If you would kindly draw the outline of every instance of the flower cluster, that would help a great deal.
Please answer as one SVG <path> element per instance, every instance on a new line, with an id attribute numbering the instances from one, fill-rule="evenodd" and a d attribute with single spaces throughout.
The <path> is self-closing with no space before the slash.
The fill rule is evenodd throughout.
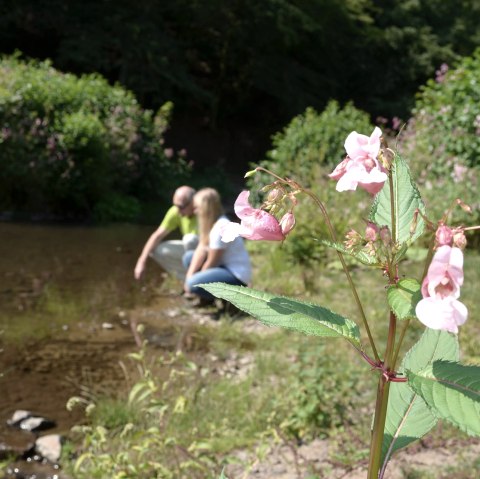
<path id="1" fill-rule="evenodd" d="M 345 149 L 347 153 L 347 157 L 339 164 L 329 176 L 331 178 L 338 181 L 336 187 L 336 191 L 356 190 L 358 185 L 374 196 L 382 189 L 384 183 L 387 179 L 386 170 L 378 158 L 380 153 L 381 139 L 382 134 L 380 129 L 376 127 L 370 137 L 354 132 L 350 133 L 345 142 Z"/>
<path id="2" fill-rule="evenodd" d="M 442 329 L 454 333 L 458 333 L 458 326 L 463 324 L 468 316 L 467 308 L 457 299 L 460 295 L 460 288 L 463 284 L 463 250 L 466 245 L 466 240 L 463 227 L 451 228 L 441 221 L 435 233 L 435 243 L 436 251 L 422 285 L 422 293 L 423 299 L 417 304 L 416 315 L 421 322 L 432 329 Z"/>
<path id="3" fill-rule="evenodd" d="M 221 232 L 223 242 L 230 242 L 239 236 L 252 240 L 283 241 L 295 225 L 295 219 L 292 211 L 286 212 L 279 221 L 270 213 L 262 209 L 257 209 L 252 207 L 249 202 L 250 191 L 242 191 L 238 197 L 234 205 L 234 210 L 236 214 L 240 219 L 241 223 L 230 222 L 224 226 Z"/>
<path id="4" fill-rule="evenodd" d="M 458 333 L 458 327 L 466 321 L 468 314 L 467 308 L 457 299 L 460 295 L 460 288 L 463 284 L 464 277 L 463 272 L 463 254 L 460 248 L 444 244 L 437 249 L 422 285 L 422 293 L 423 299 L 416 305 L 416 314 L 419 320 L 429 328 L 446 330 L 453 333 Z"/>

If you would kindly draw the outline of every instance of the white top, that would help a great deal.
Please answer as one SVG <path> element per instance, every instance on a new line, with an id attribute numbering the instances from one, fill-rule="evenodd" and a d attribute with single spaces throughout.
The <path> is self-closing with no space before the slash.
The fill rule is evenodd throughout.
<path id="1" fill-rule="evenodd" d="M 223 250 L 221 265 L 228 269 L 236 278 L 246 284 L 250 282 L 252 273 L 249 256 L 244 244 L 243 238 L 238 237 L 231 242 L 226 243 L 222 241 L 220 232 L 222 227 L 230 222 L 226 216 L 221 216 L 215 223 L 210 231 L 209 240 L 209 247 L 212 249 L 219 249 Z"/>

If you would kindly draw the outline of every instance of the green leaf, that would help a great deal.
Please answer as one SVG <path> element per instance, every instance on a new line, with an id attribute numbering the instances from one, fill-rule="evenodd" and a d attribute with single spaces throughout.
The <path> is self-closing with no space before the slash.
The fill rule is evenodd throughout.
<path id="1" fill-rule="evenodd" d="M 391 383 L 390 390 L 381 456 L 382 470 L 384 471 L 393 453 L 398 450 L 421 438 L 431 430 L 436 423 L 437 419 L 430 411 L 425 401 L 410 388 L 407 383 Z M 402 371 L 408 370 L 418 372 L 437 360 L 458 361 L 459 349 L 457 337 L 444 331 L 435 330 L 427 328 L 420 339 L 406 355 L 400 369 Z"/>
<path id="2" fill-rule="evenodd" d="M 320 306 L 297 300 L 267 293 L 244 287 L 228 285 L 223 283 L 211 283 L 198 285 L 217 297 L 227 300 L 240 309 L 255 317 L 268 326 L 276 326 L 297 331 L 309 335 L 329 337 L 343 337 L 360 347 L 360 336 L 358 327 L 354 322 Z"/>
<path id="3" fill-rule="evenodd" d="M 373 256 L 370 255 L 364 251 L 360 250 L 356 251 L 354 250 L 348 249 L 341 243 L 331 241 L 329 240 L 323 239 L 319 242 L 338 251 L 344 254 L 347 254 L 354 257 L 359 261 L 364 264 L 370 266 L 377 265 L 378 263 L 377 259 Z"/>
<path id="4" fill-rule="evenodd" d="M 407 164 L 400 156 L 396 154 L 392 166 L 394 207 L 396 211 L 396 241 L 400 243 L 408 242 L 411 243 L 423 233 L 424 227 L 424 219 L 418 214 L 416 228 L 412 235 L 410 232 L 416 209 L 425 214 L 425 207 L 417 187 L 411 179 L 410 171 Z M 388 179 L 382 189 L 376 196 L 370 214 L 370 220 L 380 226 L 388 226 L 393 233 L 391 217 L 390 188 Z"/>
<path id="5" fill-rule="evenodd" d="M 480 367 L 463 365 L 455 362 L 443 361 L 436 361 L 419 372 L 407 371 L 407 375 L 410 387 L 423 398 L 434 414 L 439 418 L 445 419 L 471 435 L 480 436 Z"/>
<path id="6" fill-rule="evenodd" d="M 416 279 L 407 278 L 401 280 L 395 285 L 390 286 L 387 293 L 388 304 L 399 320 L 412 319 L 416 319 L 415 308 L 418 302 L 422 299 L 421 286 Z"/>

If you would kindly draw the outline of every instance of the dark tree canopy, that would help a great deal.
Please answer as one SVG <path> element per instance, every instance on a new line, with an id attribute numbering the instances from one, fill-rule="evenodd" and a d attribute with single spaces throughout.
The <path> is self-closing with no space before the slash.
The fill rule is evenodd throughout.
<path id="1" fill-rule="evenodd" d="M 139 0 L 18 0 L 2 3 L 0 14 L 0 51 L 8 54 L 18 49 L 28 56 L 42 59 L 51 58 L 56 68 L 77 73 L 99 72 L 113 82 L 118 81 L 133 91 L 144 105 L 155 108 L 171 99 L 179 111 L 203 116 L 210 125 L 218 126 L 233 119 L 264 124 L 283 123 L 309 106 L 321 109 L 331 98 L 343 102 L 350 100 L 373 115 L 407 115 L 419 85 L 425 82 L 443 62 L 451 63 L 460 55 L 469 55 L 480 42 L 480 5 L 474 0 L 447 2 L 439 0 Z"/>

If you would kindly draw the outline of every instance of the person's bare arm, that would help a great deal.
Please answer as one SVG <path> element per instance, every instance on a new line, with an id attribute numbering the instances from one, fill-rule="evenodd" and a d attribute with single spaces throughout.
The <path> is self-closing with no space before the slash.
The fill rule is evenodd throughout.
<path id="1" fill-rule="evenodd" d="M 198 245 L 194 252 L 192 259 L 186 274 L 186 279 L 190 278 L 194 274 L 202 269 L 202 266 L 205 261 L 207 257 L 207 251 L 206 246 Z M 184 291 L 188 293 L 190 292 L 186 282 L 184 284 Z"/>
<path id="2" fill-rule="evenodd" d="M 137 261 L 134 271 L 134 276 L 136 280 L 140 279 L 144 271 L 147 259 L 152 250 L 153 250 L 162 239 L 166 237 L 169 232 L 163 227 L 159 227 L 156 231 L 154 231 L 145 244 L 141 253 Z"/>
<path id="3" fill-rule="evenodd" d="M 207 257 L 207 249 L 202 245 L 198 245 L 194 252 L 193 256 L 186 274 L 187 279 L 194 274 L 202 269 L 202 266 L 205 261 Z"/>
<path id="4" fill-rule="evenodd" d="M 207 257 L 201 268 L 202 271 L 211 268 L 218 266 L 221 262 L 221 261 L 223 254 L 224 249 L 210 249 L 209 248 Z"/>

